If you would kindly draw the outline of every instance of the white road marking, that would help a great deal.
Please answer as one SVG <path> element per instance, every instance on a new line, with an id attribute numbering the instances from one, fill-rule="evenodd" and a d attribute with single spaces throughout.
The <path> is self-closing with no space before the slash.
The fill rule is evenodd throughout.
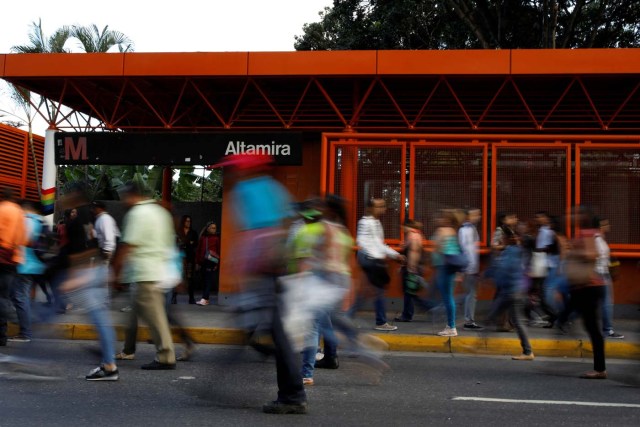
<path id="1" fill-rule="evenodd" d="M 624 403 L 593 402 L 575 401 L 564 401 L 542 400 L 530 400 L 508 399 L 495 398 L 473 397 L 465 397 L 453 397 L 452 400 L 461 401 L 475 401 L 486 402 L 509 403 L 541 404 L 552 405 L 574 405 L 581 406 L 604 407 L 617 407 L 636 408 L 640 408 L 640 404 Z"/>

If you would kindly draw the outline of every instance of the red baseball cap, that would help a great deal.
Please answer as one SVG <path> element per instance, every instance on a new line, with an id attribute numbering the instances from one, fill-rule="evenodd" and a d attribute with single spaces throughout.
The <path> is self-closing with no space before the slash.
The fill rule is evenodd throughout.
<path id="1" fill-rule="evenodd" d="M 261 168 L 273 163 L 273 157 L 265 154 L 253 154 L 244 153 L 240 154 L 234 154 L 226 156 L 219 162 L 207 167 L 207 169 L 212 169 L 222 167 L 233 167 L 240 170 L 247 170 Z"/>

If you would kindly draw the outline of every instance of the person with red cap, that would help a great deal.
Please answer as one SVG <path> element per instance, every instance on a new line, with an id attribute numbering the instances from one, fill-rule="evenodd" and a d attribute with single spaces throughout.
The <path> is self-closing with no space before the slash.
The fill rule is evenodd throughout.
<path id="1" fill-rule="evenodd" d="M 276 280 L 284 272 L 286 260 L 284 250 L 286 235 L 284 224 L 285 220 L 292 215 L 291 208 L 291 196 L 285 188 L 266 172 L 272 160 L 271 156 L 256 154 L 237 154 L 226 157 L 219 163 L 211 167 L 225 167 L 225 174 L 231 175 L 231 180 L 234 184 L 231 193 L 231 202 L 238 234 L 233 256 L 226 258 L 236 263 L 232 268 L 240 273 L 244 293 L 251 303 L 243 308 L 241 303 L 237 309 L 245 314 L 245 328 L 253 340 L 263 335 L 271 336 L 277 371 L 278 394 L 277 399 L 264 405 L 262 410 L 266 413 L 281 414 L 303 414 L 307 412 L 307 401 L 298 360 L 294 355 L 292 346 L 283 326 L 276 290 Z"/>

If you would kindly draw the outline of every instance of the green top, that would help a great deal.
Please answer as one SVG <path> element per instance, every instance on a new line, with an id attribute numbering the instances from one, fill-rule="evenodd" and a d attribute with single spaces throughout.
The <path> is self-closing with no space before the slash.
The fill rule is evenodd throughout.
<path id="1" fill-rule="evenodd" d="M 445 236 L 439 240 L 439 249 L 432 252 L 432 264 L 437 266 L 438 265 L 444 265 L 444 260 L 442 255 L 456 255 L 461 253 L 461 251 L 457 236 L 458 235 L 452 235 L 450 236 Z"/>
<path id="2" fill-rule="evenodd" d="M 168 211 L 152 200 L 145 200 L 134 205 L 124 218 L 122 242 L 131 246 L 126 269 L 128 281 L 134 282 L 159 281 L 166 276 L 166 268 L 162 268 L 169 265 L 170 250 L 175 243 L 175 235 L 172 218 Z"/>

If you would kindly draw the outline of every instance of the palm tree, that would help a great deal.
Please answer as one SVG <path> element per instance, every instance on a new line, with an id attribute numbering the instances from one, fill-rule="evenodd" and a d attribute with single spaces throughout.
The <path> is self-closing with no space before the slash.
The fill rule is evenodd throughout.
<path id="1" fill-rule="evenodd" d="M 65 48 L 65 45 L 71 35 L 71 28 L 68 26 L 64 26 L 58 29 L 48 38 L 46 38 L 42 29 L 41 19 L 40 18 L 37 23 L 32 21 L 32 31 L 29 35 L 30 45 L 20 45 L 11 47 L 11 51 L 18 53 L 70 53 L 69 49 Z"/>
<path id="2" fill-rule="evenodd" d="M 134 49 L 134 44 L 126 35 L 118 31 L 110 30 L 106 25 L 101 32 L 96 25 L 93 24 L 89 26 L 73 26 L 71 30 L 71 36 L 79 40 L 82 48 L 86 53 L 107 52 L 114 46 L 118 47 L 119 52 L 132 52 Z"/>

